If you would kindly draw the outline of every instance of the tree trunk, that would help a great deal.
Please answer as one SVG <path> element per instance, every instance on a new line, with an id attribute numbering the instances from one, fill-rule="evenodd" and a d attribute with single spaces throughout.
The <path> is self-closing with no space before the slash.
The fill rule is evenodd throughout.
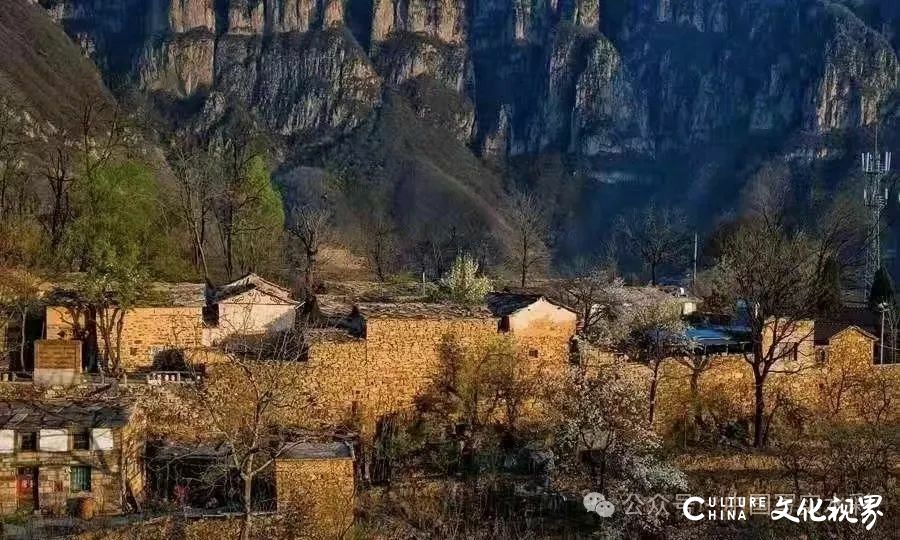
<path id="1" fill-rule="evenodd" d="M 311 297 L 313 295 L 315 280 L 315 269 L 317 262 L 317 250 L 313 249 L 306 249 L 306 269 L 304 277 L 304 293 L 307 297 Z"/>
<path id="2" fill-rule="evenodd" d="M 242 475 L 244 482 L 242 499 L 243 497 L 244 517 L 241 529 L 240 540 L 250 540 L 251 536 L 253 515 L 252 514 L 252 476 L 249 477 Z"/>
<path id="3" fill-rule="evenodd" d="M 25 351 L 27 340 L 26 332 L 27 314 L 27 308 L 23 308 L 21 315 L 20 340 L 19 347 L 19 363 L 18 370 L 23 371 L 25 370 Z"/>
<path id="4" fill-rule="evenodd" d="M 700 401 L 699 396 L 699 380 L 701 372 L 697 367 L 692 369 L 690 380 L 690 393 L 695 425 L 699 428 L 705 428 L 705 422 L 703 421 Z"/>
<path id="5" fill-rule="evenodd" d="M 232 242 L 233 238 L 230 230 L 226 235 L 224 243 L 225 259 L 225 270 L 228 278 L 230 281 L 233 277 L 233 255 Z"/>
<path id="6" fill-rule="evenodd" d="M 765 443 L 765 431 L 764 427 L 765 421 L 765 417 L 764 413 L 765 407 L 764 384 L 765 380 L 763 376 L 759 375 L 754 368 L 755 382 L 754 394 L 755 400 L 754 423 L 754 438 L 753 445 L 757 448 L 762 448 Z"/>
<path id="7" fill-rule="evenodd" d="M 121 365 L 121 351 L 122 337 L 124 326 L 125 311 L 117 309 L 114 313 L 116 337 L 114 355 L 111 359 L 111 374 L 118 376 Z"/>
<path id="8" fill-rule="evenodd" d="M 55 250 L 59 245 L 61 241 L 61 224 L 63 192 L 62 182 L 53 183 L 54 199 L 51 211 L 50 230 L 51 243 L 50 244 L 51 251 Z"/>
<path id="9" fill-rule="evenodd" d="M 660 362 L 657 360 L 652 369 L 652 376 L 650 384 L 648 400 L 649 401 L 648 424 L 652 426 L 655 416 L 656 400 L 658 385 Z"/>
<path id="10" fill-rule="evenodd" d="M 195 261 L 195 267 L 199 265 L 203 272 L 205 281 L 206 283 L 210 283 L 210 276 L 208 266 L 206 259 L 205 252 L 203 247 L 204 241 L 200 232 L 194 226 L 195 248 L 195 253 L 194 257 Z"/>

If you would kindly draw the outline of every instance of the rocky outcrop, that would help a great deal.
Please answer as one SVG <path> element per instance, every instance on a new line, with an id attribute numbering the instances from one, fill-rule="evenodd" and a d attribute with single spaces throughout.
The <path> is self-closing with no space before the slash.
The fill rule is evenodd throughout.
<path id="1" fill-rule="evenodd" d="M 465 23 L 464 16 L 468 0 L 373 0 L 372 42 L 386 41 L 392 33 L 403 32 L 421 34 L 448 44 L 459 45 L 465 40 Z"/>
<path id="2" fill-rule="evenodd" d="M 723 0 L 659 1 L 638 3 L 624 16 L 619 33 L 614 37 L 626 66 L 634 76 L 632 84 L 653 97 L 648 102 L 649 133 L 658 150 L 677 151 L 708 142 L 723 132 L 783 134 L 800 129 L 820 134 L 872 124 L 876 110 L 898 86 L 898 60 L 889 42 L 846 9 L 833 3 L 814 0 L 780 3 L 757 0 L 736 3 Z"/>
<path id="3" fill-rule="evenodd" d="M 595 156 L 601 154 L 620 154 L 628 152 L 653 154 L 653 142 L 649 132 L 648 106 L 646 96 L 638 94 L 632 86 L 632 82 L 619 54 L 611 42 L 604 38 L 598 38 L 590 43 L 584 68 L 576 83 L 573 118 L 571 150 L 584 156 Z"/>
<path id="4" fill-rule="evenodd" d="M 481 156 L 498 159 L 544 153 L 568 153 L 591 161 L 606 156 L 630 156 L 653 160 L 671 154 L 690 154 L 724 135 L 789 137 L 799 131 L 819 136 L 871 124 L 899 86 L 900 70 L 892 44 L 875 27 L 841 5 L 823 0 L 797 0 L 793 2 L 706 0 L 637 0 L 608 7 L 598 0 L 184 0 L 122 0 L 99 3 L 88 0 L 42 0 L 45 5 L 107 72 L 126 73 L 139 87 L 183 99 L 209 95 L 203 116 L 221 109 L 222 100 L 236 100 L 255 112 L 276 134 L 306 137 L 359 125 L 378 104 L 383 84 L 401 91 L 419 117 L 445 127 Z M 214 124 L 214 117 L 198 119 L 201 125 Z"/>
<path id="5" fill-rule="evenodd" d="M 257 115 L 272 131 L 281 135 L 314 138 L 349 130 L 361 123 L 380 99 L 381 82 L 364 53 L 342 28 L 301 33 L 284 33 L 263 40 L 256 36 L 226 35 L 219 39 L 216 54 L 216 86 L 203 115 L 202 122 L 209 124 L 218 120 L 217 115 L 224 112 L 223 104 L 241 104 Z"/>

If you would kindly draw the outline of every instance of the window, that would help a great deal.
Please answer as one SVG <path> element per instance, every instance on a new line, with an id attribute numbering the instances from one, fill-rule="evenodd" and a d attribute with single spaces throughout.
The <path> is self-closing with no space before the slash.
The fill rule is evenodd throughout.
<path id="1" fill-rule="evenodd" d="M 19 451 L 37 451 L 38 445 L 38 436 L 37 432 L 31 431 L 27 432 L 19 432 Z"/>
<path id="2" fill-rule="evenodd" d="M 86 429 L 76 429 L 73 434 L 73 450 L 90 450 L 90 445 L 91 435 L 90 430 Z"/>
<path id="3" fill-rule="evenodd" d="M 82 492 L 91 491 L 91 467 L 87 466 L 71 466 L 71 475 L 70 488 L 72 492 Z"/>
<path id="4" fill-rule="evenodd" d="M 795 362 L 798 360 L 799 352 L 799 342 L 785 342 L 780 345 L 779 349 L 781 351 L 778 356 L 778 359 L 784 361 L 791 361 Z"/>
<path id="5" fill-rule="evenodd" d="M 539 351 L 536 349 L 530 349 L 528 353 L 530 358 L 538 358 L 539 356 Z"/>

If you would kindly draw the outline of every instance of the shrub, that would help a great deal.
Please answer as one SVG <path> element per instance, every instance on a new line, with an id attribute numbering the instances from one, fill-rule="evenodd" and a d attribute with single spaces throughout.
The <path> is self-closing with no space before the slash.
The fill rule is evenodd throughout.
<path id="1" fill-rule="evenodd" d="M 461 305 L 470 306 L 481 303 L 491 288 L 491 281 L 486 277 L 479 274 L 479 264 L 470 256 L 465 254 L 457 257 L 446 276 L 441 281 L 441 292 L 443 297 L 453 302 Z"/>

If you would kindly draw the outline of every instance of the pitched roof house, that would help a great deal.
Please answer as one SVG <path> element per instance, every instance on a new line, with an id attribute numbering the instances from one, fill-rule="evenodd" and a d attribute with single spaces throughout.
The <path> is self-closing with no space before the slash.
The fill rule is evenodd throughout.
<path id="1" fill-rule="evenodd" d="M 295 310 L 300 303 L 291 297 L 291 291 L 253 274 L 248 274 L 238 279 L 207 292 L 207 300 L 202 316 L 208 330 L 204 340 L 208 345 L 234 335 L 250 335 L 290 329 L 295 321 Z"/>
<path id="2" fill-rule="evenodd" d="M 123 402 L 71 401 L 1 401 L 0 406 L 0 513 L 8 514 L 20 511 L 37 510 L 52 514 L 64 513 L 74 499 L 92 498 L 100 513 L 120 513 L 125 507 L 126 501 L 143 499 L 144 480 L 140 420 L 131 405 Z"/>
<path id="3" fill-rule="evenodd" d="M 133 309 L 125 314 L 121 341 L 122 367 L 128 371 L 147 370 L 171 349 L 187 349 L 212 345 L 235 335 L 257 335 L 291 328 L 295 321 L 295 313 L 299 303 L 291 298 L 290 290 L 277 285 L 254 274 L 249 274 L 219 287 L 212 287 L 199 283 L 152 283 Z M 86 314 L 77 289 L 71 286 L 61 285 L 51 292 L 45 314 L 45 336 L 54 339 L 80 339 L 90 347 L 90 342 L 84 335 Z M 98 352 L 87 350 L 83 356 L 87 368 L 92 365 Z"/>

